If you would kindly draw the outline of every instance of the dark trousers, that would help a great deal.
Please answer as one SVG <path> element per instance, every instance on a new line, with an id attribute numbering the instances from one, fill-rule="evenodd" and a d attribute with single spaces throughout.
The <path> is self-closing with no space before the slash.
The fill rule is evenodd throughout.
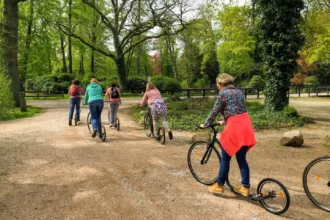
<path id="1" fill-rule="evenodd" d="M 101 114 L 103 109 L 104 103 L 104 101 L 102 100 L 97 100 L 89 102 L 89 107 L 91 115 L 91 119 L 93 130 L 97 130 L 98 133 L 101 133 L 102 130 L 101 129 L 102 124 L 101 121 Z"/>
<path id="2" fill-rule="evenodd" d="M 240 170 L 241 176 L 241 181 L 242 185 L 248 188 L 250 187 L 250 173 L 248 164 L 246 160 L 247 147 L 243 146 L 236 154 L 236 157 L 238 165 Z M 228 155 L 224 149 L 222 149 L 222 156 L 220 165 L 220 169 L 218 179 L 217 178 L 218 185 L 224 185 L 225 182 L 228 178 L 228 172 L 229 174 L 231 156 Z"/>
<path id="3" fill-rule="evenodd" d="M 73 118 L 74 108 L 76 108 L 76 119 L 80 120 L 80 109 L 81 97 L 77 97 L 73 98 L 70 98 L 70 103 L 69 118 L 71 121 Z"/>

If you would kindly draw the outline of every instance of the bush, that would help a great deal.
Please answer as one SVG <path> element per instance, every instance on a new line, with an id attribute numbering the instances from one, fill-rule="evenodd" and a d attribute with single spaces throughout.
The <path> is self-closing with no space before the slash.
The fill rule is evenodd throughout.
<path id="1" fill-rule="evenodd" d="M 14 100 L 13 95 L 10 87 L 11 83 L 9 77 L 5 76 L 2 74 L 0 74 L 0 119 L 2 119 L 6 117 L 9 114 L 10 110 L 14 108 Z"/>
<path id="2" fill-rule="evenodd" d="M 299 117 L 299 115 L 296 109 L 290 106 L 285 106 L 283 110 L 283 111 L 286 116 L 293 117 Z"/>
<path id="3" fill-rule="evenodd" d="M 160 90 L 180 90 L 181 88 L 181 87 L 180 83 L 176 80 L 172 78 L 168 77 L 158 76 L 151 78 L 151 82 Z"/>
<path id="4" fill-rule="evenodd" d="M 55 82 L 66 82 L 70 84 L 71 84 L 75 77 L 75 76 L 76 75 L 67 73 L 63 73 L 61 74 L 57 77 L 57 81 Z"/>
<path id="5" fill-rule="evenodd" d="M 207 76 L 203 76 L 203 77 L 199 79 L 194 83 L 194 87 L 197 88 L 208 88 L 210 86 L 210 82 Z"/>
<path id="6" fill-rule="evenodd" d="M 311 77 L 307 77 L 304 82 L 305 85 L 319 85 L 320 84 L 318 78 L 315 76 L 309 76 Z"/>
<path id="7" fill-rule="evenodd" d="M 188 84 L 186 80 L 183 80 L 180 84 L 181 88 L 185 88 L 183 89 L 189 88 Z"/>
<path id="8" fill-rule="evenodd" d="M 144 91 L 146 87 L 146 82 L 144 78 L 140 77 L 129 77 L 127 80 L 127 89 L 130 91 Z"/>
<path id="9" fill-rule="evenodd" d="M 248 86 L 249 88 L 258 89 L 260 90 L 264 88 L 265 82 L 263 78 L 261 77 L 263 76 L 258 75 L 254 75 L 251 80 Z"/>
<path id="10" fill-rule="evenodd" d="M 185 99 L 177 101 L 171 101 L 168 99 L 166 100 L 166 104 L 168 108 L 168 113 L 167 118 L 169 122 L 171 129 L 184 130 L 192 131 L 197 130 L 197 126 L 205 121 L 209 114 L 214 104 L 215 100 L 213 99 L 197 98 L 192 99 Z M 290 107 L 286 107 L 283 111 L 277 112 L 270 112 L 266 110 L 264 105 L 258 102 L 247 102 L 247 110 L 251 118 L 253 125 L 254 129 L 273 129 L 290 127 L 301 126 L 308 122 L 305 118 L 299 117 L 294 108 Z M 142 117 L 143 119 L 143 114 L 137 114 L 141 111 L 138 109 L 132 108 L 132 113 L 138 122 Z M 221 117 L 217 116 L 216 121 L 221 119 Z M 221 130 L 223 127 L 218 128 Z"/>

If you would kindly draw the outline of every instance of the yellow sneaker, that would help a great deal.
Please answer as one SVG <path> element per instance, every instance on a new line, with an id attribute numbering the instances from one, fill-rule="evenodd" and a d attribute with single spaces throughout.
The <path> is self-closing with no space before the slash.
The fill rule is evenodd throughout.
<path id="1" fill-rule="evenodd" d="M 219 185 L 218 184 L 217 182 L 215 183 L 211 186 L 208 187 L 208 190 L 212 193 L 218 195 L 220 195 L 224 193 L 224 187 Z"/>
<path id="2" fill-rule="evenodd" d="M 249 188 L 247 188 L 242 185 L 241 186 L 240 188 L 234 188 L 234 190 L 235 192 L 244 196 L 247 197 L 249 196 Z"/>

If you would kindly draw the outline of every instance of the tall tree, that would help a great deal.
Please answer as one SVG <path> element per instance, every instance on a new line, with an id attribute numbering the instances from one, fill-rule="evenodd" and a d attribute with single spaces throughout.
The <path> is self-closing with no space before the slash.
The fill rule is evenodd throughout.
<path id="1" fill-rule="evenodd" d="M 184 19 L 184 15 L 189 11 L 188 0 L 163 1 L 147 0 L 143 1 L 144 7 L 141 7 L 141 18 L 138 20 L 136 12 L 137 0 L 128 0 L 118 1 L 112 0 L 107 6 L 102 9 L 99 8 L 98 5 L 89 0 L 83 0 L 84 3 L 95 10 L 100 16 L 106 32 L 110 33 L 112 40 L 112 46 L 113 50 L 107 47 L 105 43 L 97 44 L 100 46 L 93 46 L 92 42 L 91 42 L 79 34 L 75 33 L 61 22 L 57 22 L 58 27 L 66 34 L 79 40 L 91 48 L 100 53 L 111 58 L 116 62 L 117 70 L 123 89 L 127 87 L 127 79 L 125 61 L 125 55 L 141 43 L 154 38 L 159 38 L 165 35 L 175 35 L 181 31 L 186 27 Z M 157 33 L 151 32 L 156 27 L 164 28 L 166 27 L 171 31 L 166 33 Z M 130 42 L 137 36 L 143 36 L 137 42 L 130 44 Z"/>
<path id="2" fill-rule="evenodd" d="M 73 65 L 72 48 L 72 40 L 70 34 L 68 37 L 68 51 L 69 67 L 69 73 L 73 74 Z M 73 0 L 69 0 L 68 5 L 69 3 L 68 12 L 68 27 L 70 31 L 71 33 L 73 28 L 72 25 L 72 6 Z"/>
<path id="3" fill-rule="evenodd" d="M 283 109 L 288 103 L 287 93 L 293 73 L 296 69 L 297 65 L 296 60 L 298 57 L 298 52 L 304 43 L 304 39 L 299 29 L 299 25 L 301 18 L 301 11 L 304 7 L 304 3 L 303 0 L 257 0 L 257 4 L 261 18 L 260 27 L 260 43 L 263 53 L 264 72 L 266 77 L 265 102 L 266 106 L 269 110 L 278 111 Z"/>
<path id="4" fill-rule="evenodd" d="M 3 50 L 3 71 L 4 75 L 9 75 L 11 79 L 12 83 L 11 85 L 11 89 L 13 93 L 15 102 L 15 106 L 20 107 L 20 99 L 19 95 L 20 91 L 20 81 L 18 69 L 18 20 L 19 22 L 18 13 L 18 3 L 26 0 L 4 0 L 3 17 L 3 46 L 2 44 Z"/>
<path id="5" fill-rule="evenodd" d="M 27 30 L 25 42 L 25 49 L 22 58 L 23 62 L 23 68 L 21 74 L 21 89 L 24 89 L 24 86 L 26 78 L 28 65 L 29 61 L 30 47 L 31 47 L 32 33 L 34 18 L 34 9 L 35 5 L 34 4 L 34 0 L 29 0 L 29 13 L 27 26 Z"/>

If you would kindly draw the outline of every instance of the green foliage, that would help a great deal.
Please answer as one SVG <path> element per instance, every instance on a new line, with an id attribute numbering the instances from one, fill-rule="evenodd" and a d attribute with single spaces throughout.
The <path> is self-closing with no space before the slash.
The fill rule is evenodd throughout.
<path id="1" fill-rule="evenodd" d="M 263 78 L 261 77 L 263 76 L 255 75 L 254 75 L 250 81 L 248 86 L 249 88 L 260 89 L 264 88 L 265 82 Z"/>
<path id="2" fill-rule="evenodd" d="M 38 113 L 40 113 L 43 111 L 39 108 L 33 107 L 29 106 L 31 107 L 27 107 L 27 111 L 26 112 L 22 112 L 21 113 L 20 108 L 14 108 L 7 112 L 8 113 L 4 115 L 0 114 L 0 121 L 3 121 L 16 119 L 28 117 L 31 117 Z"/>
<path id="3" fill-rule="evenodd" d="M 181 88 L 181 87 L 180 83 L 176 80 L 172 78 L 168 77 L 158 76 L 151 78 L 151 82 L 160 90 L 180 90 Z"/>
<path id="4" fill-rule="evenodd" d="M 58 92 L 62 92 L 67 93 L 70 86 L 72 82 L 73 78 L 70 74 L 60 74 L 59 76 L 53 75 L 48 75 L 38 76 L 31 79 L 26 80 L 25 87 L 26 91 L 37 91 L 49 93 Z"/>
<path id="5" fill-rule="evenodd" d="M 267 107 L 270 111 L 278 111 L 283 110 L 284 106 L 288 103 L 287 92 L 289 88 L 290 81 L 297 66 L 296 60 L 298 57 L 298 52 L 304 43 L 304 38 L 299 28 L 299 24 L 301 19 L 301 11 L 304 7 L 304 3 L 303 0 L 278 0 L 274 1 L 264 0 L 259 0 L 257 3 L 258 10 L 260 18 L 260 47 L 262 50 L 262 55 L 264 66 L 264 72 L 266 83 L 266 87 L 264 91 L 266 96 L 265 103 Z"/>
<path id="6" fill-rule="evenodd" d="M 146 80 L 144 78 L 140 77 L 129 77 L 127 81 L 127 89 L 132 91 L 144 91 L 146 87 Z"/>
<path id="7" fill-rule="evenodd" d="M 209 88 L 210 86 L 210 82 L 208 78 L 208 76 L 204 76 L 202 77 L 195 82 L 194 85 L 195 88 Z"/>
<path id="8" fill-rule="evenodd" d="M 313 7 L 310 7 L 305 16 L 304 22 L 301 26 L 303 32 L 306 37 L 306 42 L 303 48 L 302 53 L 306 59 L 307 63 L 311 65 L 317 62 L 329 62 L 330 58 L 330 52 L 329 54 L 330 48 L 330 7 L 326 8 L 323 8 L 318 5 L 314 5 Z"/>
<path id="9" fill-rule="evenodd" d="M 221 27 L 219 31 L 222 40 L 224 41 L 219 45 L 217 57 L 220 65 L 221 72 L 226 72 L 231 74 L 235 76 L 244 73 L 250 73 L 252 66 L 254 62 L 252 56 L 254 52 L 256 41 L 254 36 L 250 33 L 249 26 L 249 18 L 251 9 L 246 6 L 235 6 L 225 5 L 219 13 L 218 21 Z"/>
<path id="10" fill-rule="evenodd" d="M 320 84 L 318 78 L 315 76 L 309 76 L 311 77 L 307 77 L 304 82 L 305 85 L 319 85 Z"/>
<path id="11" fill-rule="evenodd" d="M 167 100 L 168 101 L 173 101 L 171 102 L 180 101 L 181 100 L 180 95 L 181 94 L 175 93 L 174 94 L 168 97 Z"/>
<path id="12" fill-rule="evenodd" d="M 167 99 L 166 104 L 168 108 L 168 112 L 167 119 L 169 122 L 171 129 L 177 130 L 181 130 L 194 131 L 198 129 L 197 126 L 205 121 L 211 110 L 216 99 L 201 98 L 191 99 L 177 100 L 176 101 Z M 305 119 L 299 116 L 294 108 L 290 107 L 286 107 L 284 111 L 275 112 L 271 112 L 266 109 L 264 105 L 258 102 L 247 102 L 247 110 L 252 120 L 253 125 L 255 129 L 273 129 L 289 127 L 302 126 L 306 121 Z M 143 112 L 141 113 L 140 109 L 132 108 L 131 113 L 136 119 L 138 122 L 144 116 Z M 216 120 L 222 119 L 218 116 Z"/>
<path id="13" fill-rule="evenodd" d="M 289 117 L 299 117 L 299 115 L 296 109 L 290 106 L 285 106 L 283 110 L 284 114 Z"/>
<path id="14" fill-rule="evenodd" d="M 7 117 L 7 116 L 11 110 L 12 109 L 14 108 L 14 99 L 10 86 L 11 86 L 11 82 L 9 78 L 10 77 L 5 76 L 2 74 L 0 74 L 0 120 L 3 118 Z"/>

